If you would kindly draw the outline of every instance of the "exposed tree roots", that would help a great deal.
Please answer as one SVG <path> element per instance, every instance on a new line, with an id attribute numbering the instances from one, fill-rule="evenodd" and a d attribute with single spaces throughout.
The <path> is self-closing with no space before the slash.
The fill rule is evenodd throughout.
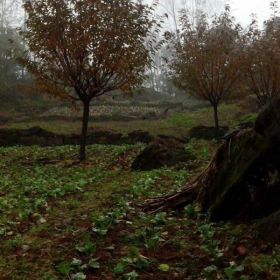
<path id="1" fill-rule="evenodd" d="M 190 203 L 195 201 L 201 204 L 203 210 L 209 212 L 213 218 L 226 219 L 246 213 L 251 216 L 262 208 L 263 214 L 267 214 L 264 208 L 267 204 L 267 200 L 264 204 L 264 196 L 259 194 L 270 192 L 275 193 L 275 189 L 279 190 L 280 195 L 280 156 L 278 152 L 280 144 L 280 97 L 272 102 L 257 118 L 254 128 L 243 129 L 236 131 L 225 139 L 217 151 L 207 168 L 192 182 L 188 184 L 179 192 L 152 199 L 146 201 L 144 209 L 149 212 L 155 212 L 181 208 Z M 278 201 L 278 206 L 272 207 L 269 211 L 275 211 L 280 208 Z M 273 172 L 274 176 L 272 184 L 270 176 Z M 278 147 L 274 149 L 271 147 Z"/>

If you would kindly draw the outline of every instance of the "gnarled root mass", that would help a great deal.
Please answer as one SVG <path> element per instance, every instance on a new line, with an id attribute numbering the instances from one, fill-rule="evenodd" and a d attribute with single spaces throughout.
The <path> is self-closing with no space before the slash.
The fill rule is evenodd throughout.
<path id="1" fill-rule="evenodd" d="M 200 203 L 204 211 L 208 211 L 213 218 L 223 219 L 236 218 L 251 218 L 262 217 L 270 214 L 280 209 L 280 117 L 280 97 L 266 107 L 259 115 L 253 128 L 244 129 L 237 131 L 225 139 L 217 151 L 207 168 L 194 181 L 190 183 L 179 192 L 163 196 L 158 198 L 147 200 L 144 206 L 145 210 L 150 212 L 154 212 L 181 208 L 194 201 Z"/>

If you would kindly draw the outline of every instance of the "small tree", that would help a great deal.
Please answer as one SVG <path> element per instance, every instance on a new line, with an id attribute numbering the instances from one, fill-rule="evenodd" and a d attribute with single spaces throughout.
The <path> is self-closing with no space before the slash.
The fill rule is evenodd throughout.
<path id="1" fill-rule="evenodd" d="M 232 94 L 242 73 L 240 69 L 242 62 L 242 45 L 241 26 L 235 23 L 234 19 L 230 15 L 230 10 L 228 6 L 224 12 L 212 21 L 209 26 L 206 16 L 202 17 L 198 26 L 194 28 L 189 22 L 186 13 L 181 17 L 182 31 L 180 43 L 173 42 L 175 46 L 176 53 L 170 63 L 171 72 L 177 85 L 194 96 L 209 102 L 214 110 L 215 128 L 219 129 L 218 107 L 221 102 Z"/>
<path id="2" fill-rule="evenodd" d="M 259 105 L 262 106 L 266 104 L 280 94 L 280 17 L 276 16 L 267 21 L 264 26 L 264 30 L 259 30 L 257 24 L 253 22 L 247 34 L 246 60 L 245 66 L 245 83 L 251 92 L 257 97 Z"/>
<path id="3" fill-rule="evenodd" d="M 21 63 L 33 74 L 42 90 L 54 96 L 65 97 L 83 103 L 83 116 L 79 155 L 81 160 L 85 160 L 86 143 L 90 106 L 92 100 L 111 91 L 118 89 L 127 92 L 142 82 L 145 76 L 145 69 L 151 62 L 150 51 L 147 46 L 153 46 L 147 43 L 147 38 L 153 39 L 150 35 L 150 30 L 158 30 L 160 23 L 150 17 L 155 6 L 148 6 L 128 0 L 113 0 L 109 1 L 97 0 L 40 0 L 36 1 L 27 1 L 24 7 L 27 14 L 26 26 L 22 34 L 29 47 L 29 51 L 25 58 L 20 59 Z"/>

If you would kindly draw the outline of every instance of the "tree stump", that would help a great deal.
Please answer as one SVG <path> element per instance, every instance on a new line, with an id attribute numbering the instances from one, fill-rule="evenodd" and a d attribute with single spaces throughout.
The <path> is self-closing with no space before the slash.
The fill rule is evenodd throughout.
<path id="1" fill-rule="evenodd" d="M 144 206 L 145 210 L 150 212 L 154 212 L 181 208 L 194 201 L 200 203 L 204 211 L 208 211 L 212 218 L 220 219 L 241 218 L 253 218 L 266 216 L 280 209 L 280 145 L 280 98 L 276 99 L 261 112 L 256 120 L 254 128 L 248 128 L 242 129 L 230 135 L 224 140 L 206 169 L 194 181 L 187 184 L 181 191 L 158 198 L 147 200 Z"/>

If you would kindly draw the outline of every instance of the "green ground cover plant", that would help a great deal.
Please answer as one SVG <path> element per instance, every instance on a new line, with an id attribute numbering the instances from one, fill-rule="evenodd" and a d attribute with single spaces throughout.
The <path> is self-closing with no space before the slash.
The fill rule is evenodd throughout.
<path id="1" fill-rule="evenodd" d="M 239 225 L 209 222 L 207 215 L 202 215 L 197 205 L 190 205 L 181 212 L 161 213 L 153 215 L 142 212 L 141 204 L 144 200 L 170 191 L 179 189 L 205 166 L 211 157 L 214 143 L 203 141 L 193 141 L 185 147 L 196 155 L 196 160 L 180 168 L 164 168 L 147 172 L 132 172 L 129 167 L 137 153 L 143 149 L 143 145 L 133 145 L 113 146 L 95 145 L 89 147 L 89 161 L 83 164 L 78 164 L 75 157 L 77 147 L 68 146 L 51 148 L 29 147 L 0 148 L 1 184 L 1 214 L 0 227 L 1 238 L 0 279 L 74 279 L 151 279 L 155 277 L 162 279 L 279 279 L 280 275 L 279 265 L 280 255 L 279 249 L 263 242 L 255 236 L 254 225 Z"/>

